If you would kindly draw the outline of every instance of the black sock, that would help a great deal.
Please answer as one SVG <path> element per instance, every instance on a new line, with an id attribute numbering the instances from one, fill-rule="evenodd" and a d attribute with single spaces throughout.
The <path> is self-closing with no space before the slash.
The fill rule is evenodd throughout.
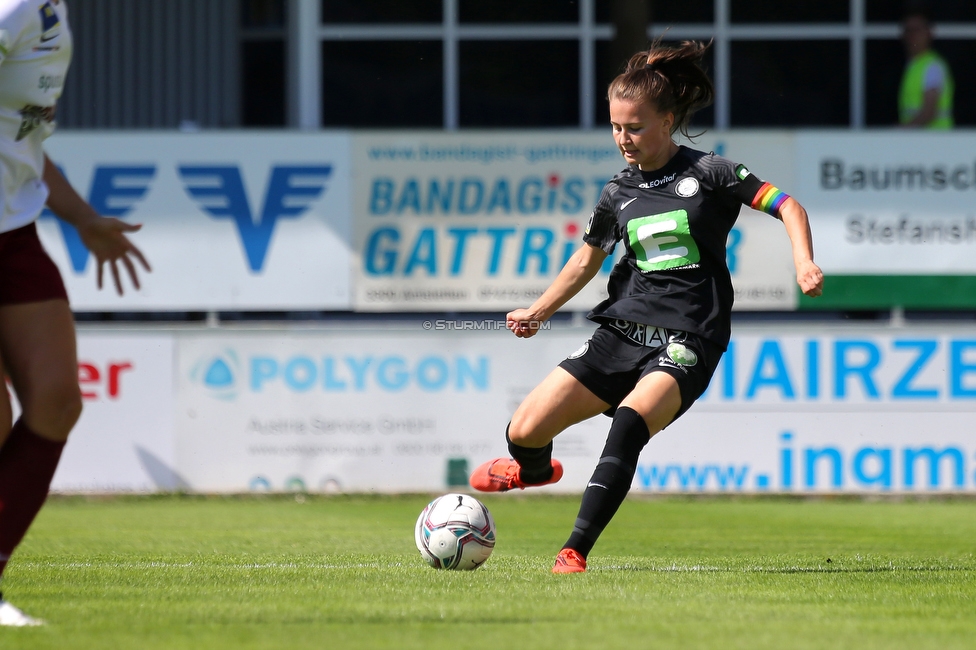
<path id="1" fill-rule="evenodd" d="M 616 410 L 605 447 L 601 457 L 584 492 L 573 532 L 564 546 L 575 550 L 586 557 L 628 493 L 632 483 L 640 453 L 650 438 L 649 430 L 641 415 L 629 407 L 621 407 Z"/>
<path id="2" fill-rule="evenodd" d="M 531 448 L 518 445 L 512 442 L 509 436 L 508 427 L 506 427 L 506 438 L 510 455 L 517 461 L 520 467 L 519 474 L 519 479 L 526 484 L 533 484 L 544 483 L 552 477 L 553 471 L 551 462 L 553 446 L 552 442 L 541 448 Z"/>

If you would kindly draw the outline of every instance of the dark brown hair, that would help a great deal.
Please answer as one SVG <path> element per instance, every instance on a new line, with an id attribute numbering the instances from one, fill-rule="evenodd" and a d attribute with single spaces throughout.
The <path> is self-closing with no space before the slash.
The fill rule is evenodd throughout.
<path id="1" fill-rule="evenodd" d="M 693 112 L 713 103 L 714 89 L 711 81 L 702 66 L 702 57 L 710 44 L 684 40 L 678 47 L 662 46 L 656 41 L 650 49 L 633 55 L 629 60 L 625 70 L 612 81 L 608 89 L 608 98 L 636 102 L 650 102 L 661 113 L 672 112 L 676 121 L 671 127 L 672 134 L 678 131 L 686 137 L 691 137 L 687 130 Z"/>

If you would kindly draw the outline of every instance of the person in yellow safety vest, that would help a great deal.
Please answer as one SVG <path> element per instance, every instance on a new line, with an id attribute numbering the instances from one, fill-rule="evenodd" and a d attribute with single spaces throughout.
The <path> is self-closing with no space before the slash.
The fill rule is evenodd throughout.
<path id="1" fill-rule="evenodd" d="M 909 60 L 902 78 L 899 93 L 899 120 L 902 126 L 935 129 L 949 129 L 953 127 L 953 105 L 954 83 L 949 67 L 943 58 L 931 48 L 932 38 L 931 23 L 923 10 L 906 13 L 902 23 L 902 39 Z"/>

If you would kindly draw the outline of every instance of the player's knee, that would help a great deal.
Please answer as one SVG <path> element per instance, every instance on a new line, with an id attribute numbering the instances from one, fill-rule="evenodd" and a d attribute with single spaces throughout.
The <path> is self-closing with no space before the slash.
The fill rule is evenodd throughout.
<path id="1" fill-rule="evenodd" d="M 24 405 L 24 415 L 28 422 L 42 435 L 49 438 L 60 440 L 66 439 L 71 430 L 80 417 L 83 407 L 81 393 L 77 383 L 71 382 L 61 382 L 46 386 L 34 399 Z"/>
<path id="2" fill-rule="evenodd" d="M 545 444 L 551 440 L 551 435 L 547 438 L 540 419 L 531 413 L 517 411 L 514 415 L 509 425 L 508 432 L 509 439 L 514 443 L 519 445 L 531 447 L 536 446 L 540 443 Z"/>
<path id="3" fill-rule="evenodd" d="M 80 389 L 70 391 L 70 396 L 66 397 L 63 414 L 65 424 L 67 428 L 66 435 L 74 426 L 80 418 L 83 408 L 83 404 Z"/>

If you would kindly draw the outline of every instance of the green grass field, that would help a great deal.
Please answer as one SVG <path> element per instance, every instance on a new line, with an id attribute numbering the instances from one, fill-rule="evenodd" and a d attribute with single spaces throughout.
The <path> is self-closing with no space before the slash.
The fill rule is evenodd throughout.
<path id="1" fill-rule="evenodd" d="M 976 500 L 890 501 L 692 498 L 628 500 L 593 552 L 588 574 L 552 576 L 550 566 L 575 517 L 578 498 L 505 495 L 484 499 L 498 523 L 498 544 L 491 560 L 475 572 L 441 572 L 428 568 L 414 548 L 413 524 L 429 497 L 163 497 L 96 499 L 54 498 L 48 502 L 7 572 L 5 595 L 24 610 L 49 622 L 43 629 L 0 629 L 0 648 L 459 648 L 543 649 L 660 647 L 787 648 L 972 648 L 976 643 Z"/>

